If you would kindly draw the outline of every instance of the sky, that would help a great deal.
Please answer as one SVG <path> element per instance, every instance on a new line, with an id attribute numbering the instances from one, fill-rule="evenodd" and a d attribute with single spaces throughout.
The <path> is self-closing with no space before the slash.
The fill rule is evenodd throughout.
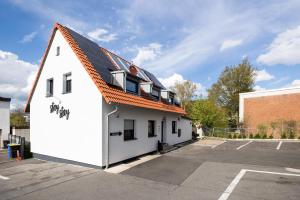
<path id="1" fill-rule="evenodd" d="M 206 91 L 218 78 L 225 66 L 232 66 L 237 64 L 247 57 L 252 65 L 256 68 L 255 90 L 273 89 L 300 86 L 300 0 L 264 0 L 235 1 L 229 0 L 183 0 L 124 0 L 120 1 L 108 0 L 63 1 L 59 0 L 1 0 L 0 5 L 0 96 L 12 97 L 12 108 L 24 106 L 36 75 L 42 57 L 46 48 L 54 23 L 58 22 L 69 27 L 137 65 L 154 73 L 166 87 L 170 87 L 177 81 L 191 80 L 198 85 L 197 95 L 207 96 Z"/>

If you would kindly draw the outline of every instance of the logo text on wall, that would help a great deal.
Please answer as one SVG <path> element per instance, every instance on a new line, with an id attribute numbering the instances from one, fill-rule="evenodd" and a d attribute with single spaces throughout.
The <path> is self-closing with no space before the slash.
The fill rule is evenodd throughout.
<path id="1" fill-rule="evenodd" d="M 61 108 L 59 104 L 55 104 L 53 101 L 52 104 L 50 106 L 50 113 L 57 113 L 55 114 L 59 115 L 60 118 L 66 117 L 67 121 L 69 118 L 70 113 L 69 109 L 65 109 L 62 105 Z"/>

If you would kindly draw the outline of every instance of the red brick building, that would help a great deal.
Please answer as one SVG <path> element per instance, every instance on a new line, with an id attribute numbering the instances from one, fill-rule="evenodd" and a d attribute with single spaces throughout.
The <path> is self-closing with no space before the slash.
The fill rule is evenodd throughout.
<path id="1" fill-rule="evenodd" d="M 266 127 L 268 131 L 268 135 L 272 134 L 276 138 L 280 137 L 283 132 L 286 132 L 292 129 L 295 129 L 296 135 L 299 129 L 300 123 L 300 87 L 295 88 L 290 88 L 271 90 L 260 91 L 245 93 L 240 93 L 239 116 L 239 121 L 244 123 L 244 127 L 257 131 L 257 128 L 262 127 Z"/>

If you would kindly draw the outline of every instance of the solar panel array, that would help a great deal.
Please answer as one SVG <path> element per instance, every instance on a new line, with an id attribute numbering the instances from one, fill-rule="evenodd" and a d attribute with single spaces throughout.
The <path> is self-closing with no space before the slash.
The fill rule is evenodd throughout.
<path id="1" fill-rule="evenodd" d="M 110 83 L 111 79 L 111 71 L 121 70 L 125 70 L 126 72 L 130 73 L 129 68 L 131 65 L 131 63 L 108 51 L 107 52 L 109 56 L 101 50 L 99 46 L 94 42 L 81 35 L 74 31 L 68 28 L 68 30 L 74 39 L 75 41 L 84 52 L 85 54 L 96 70 L 101 76 L 105 82 Z M 143 69 L 137 67 L 138 71 L 137 76 L 142 79 L 146 81 L 152 81 L 154 85 L 160 88 L 165 89 L 165 87 L 158 81 L 154 75 L 147 71 Z M 112 59 L 115 64 L 115 66 L 111 61 Z M 117 65 L 118 69 L 116 67 Z"/>

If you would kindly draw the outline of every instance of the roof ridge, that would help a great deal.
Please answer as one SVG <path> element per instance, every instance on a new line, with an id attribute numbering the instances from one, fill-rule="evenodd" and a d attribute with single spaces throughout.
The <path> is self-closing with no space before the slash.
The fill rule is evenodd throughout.
<path id="1" fill-rule="evenodd" d="M 25 110 L 28 111 L 31 99 L 44 65 L 47 56 L 52 42 L 55 34 L 54 34 L 56 30 L 59 30 L 62 34 L 64 38 L 67 42 L 76 56 L 79 60 L 100 92 L 107 103 L 116 103 L 125 104 L 133 106 L 164 111 L 169 112 L 173 112 L 185 115 L 186 113 L 182 108 L 174 105 L 166 104 L 161 101 L 157 102 L 152 100 L 149 100 L 140 96 L 132 95 L 127 93 L 123 90 L 114 88 L 108 85 L 104 80 L 101 75 L 96 69 L 86 54 L 81 48 L 70 32 L 70 31 L 74 31 L 58 23 L 55 23 L 49 42 L 41 63 L 37 76 L 32 89 L 28 98 L 27 104 Z M 105 48 L 101 47 L 97 44 L 101 48 L 106 50 Z M 82 37 L 85 37 L 80 34 Z"/>

